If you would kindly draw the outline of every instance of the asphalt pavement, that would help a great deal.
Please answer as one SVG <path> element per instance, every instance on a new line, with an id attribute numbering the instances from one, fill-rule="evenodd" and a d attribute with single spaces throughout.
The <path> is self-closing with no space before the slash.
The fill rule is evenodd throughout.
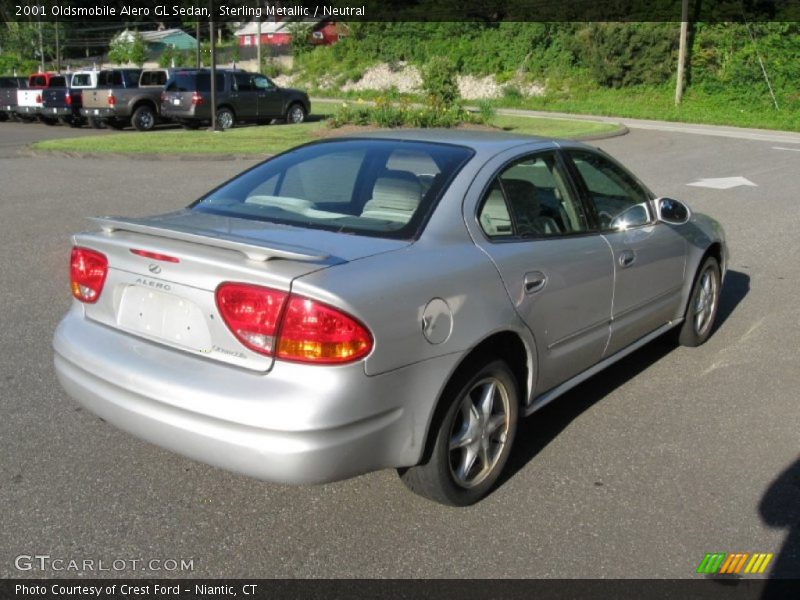
<path id="1" fill-rule="evenodd" d="M 252 161 L 145 161 L 19 156 L 16 149 L 40 136 L 75 134 L 66 128 L 0 123 L 0 239 L 2 243 L 0 310 L 3 355 L 0 368 L 0 577 L 34 576 L 355 577 L 523 577 L 690 578 L 707 552 L 772 552 L 776 575 L 800 577 L 800 412 L 798 408 L 800 308 L 798 303 L 800 147 L 764 140 L 637 128 L 621 137 L 595 142 L 627 165 L 658 194 L 684 199 L 696 210 L 713 214 L 727 230 L 732 257 L 723 292 L 718 329 L 704 347 L 678 348 L 660 339 L 580 386 L 522 423 L 507 478 L 489 498 L 468 509 L 445 508 L 408 493 L 393 471 L 384 471 L 329 485 L 297 488 L 260 482 L 186 459 L 131 437 L 81 409 L 58 386 L 52 369 L 52 331 L 70 303 L 67 274 L 70 234 L 89 227 L 85 217 L 102 214 L 142 215 L 181 208 L 211 187 L 251 165 Z M 38 554 L 65 560 L 139 561 L 111 571 L 54 571 L 16 558 Z M 753 183 L 724 190 L 687 184 L 736 176 Z M 157 569 L 152 560 L 191 561 L 191 571 Z"/>

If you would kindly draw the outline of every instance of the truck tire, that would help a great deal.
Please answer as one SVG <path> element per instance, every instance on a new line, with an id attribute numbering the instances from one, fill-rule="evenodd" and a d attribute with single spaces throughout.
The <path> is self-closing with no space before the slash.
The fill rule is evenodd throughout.
<path id="1" fill-rule="evenodd" d="M 217 126 L 224 130 L 234 127 L 235 123 L 235 116 L 233 110 L 227 107 L 219 108 L 216 114 L 216 120 Z"/>
<path id="2" fill-rule="evenodd" d="M 286 117 L 286 124 L 299 124 L 304 122 L 306 118 L 307 114 L 305 109 L 301 103 L 297 102 L 291 104 L 287 110 Z"/>
<path id="3" fill-rule="evenodd" d="M 104 125 L 102 121 L 94 117 L 88 117 L 88 123 L 91 128 L 96 129 L 100 129 L 104 128 Z"/>
<path id="4" fill-rule="evenodd" d="M 131 122 L 132 126 L 138 131 L 148 131 L 152 130 L 156 123 L 156 113 L 149 105 L 142 105 L 137 108 L 132 115 Z"/>

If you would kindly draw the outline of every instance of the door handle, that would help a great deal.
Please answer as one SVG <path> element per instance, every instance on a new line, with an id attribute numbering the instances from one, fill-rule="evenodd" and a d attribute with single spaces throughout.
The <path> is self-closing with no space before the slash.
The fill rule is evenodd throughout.
<path id="1" fill-rule="evenodd" d="M 635 252 L 631 250 L 625 250 L 620 253 L 618 260 L 620 266 L 624 268 L 631 266 L 634 263 L 636 256 Z"/>
<path id="2" fill-rule="evenodd" d="M 533 294 L 543 289 L 547 282 L 547 276 L 543 273 L 539 271 L 535 271 L 526 274 L 524 278 L 524 289 L 526 294 Z"/>

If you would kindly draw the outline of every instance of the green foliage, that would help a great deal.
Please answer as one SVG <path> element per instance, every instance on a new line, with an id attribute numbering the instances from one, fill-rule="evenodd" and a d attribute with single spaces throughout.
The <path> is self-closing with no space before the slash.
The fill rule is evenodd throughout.
<path id="1" fill-rule="evenodd" d="M 136 32 L 130 45 L 129 62 L 141 67 L 147 59 L 147 47 L 141 35 L 137 32 Z"/>
<path id="2" fill-rule="evenodd" d="M 209 42 L 203 42 L 200 44 L 200 48 L 201 66 L 207 67 L 211 65 L 211 48 Z"/>
<path id="3" fill-rule="evenodd" d="M 575 39 L 576 54 L 587 67 L 595 82 L 605 87 L 619 87 L 643 84 L 658 84 L 669 80 L 675 68 L 675 59 L 673 55 L 677 48 L 679 28 L 674 24 L 632 23 L 598 23 L 590 25 L 579 31 Z"/>
<path id="4" fill-rule="evenodd" d="M 177 64 L 176 53 L 174 47 L 170 45 L 168 45 L 161 54 L 158 59 L 158 63 L 159 67 L 164 68 L 168 68 L 173 66 L 173 60 Z"/>
<path id="5" fill-rule="evenodd" d="M 465 123 L 473 123 L 482 122 L 480 115 L 472 115 L 461 107 L 456 105 L 445 106 L 441 105 L 414 105 L 403 99 L 396 101 L 381 95 L 372 106 L 359 102 L 353 104 L 345 102 L 329 120 L 328 125 L 334 129 L 346 125 L 369 126 L 386 128 L 405 127 L 429 128 L 434 127 L 450 128 Z"/>
<path id="6" fill-rule="evenodd" d="M 435 109 L 441 109 L 453 106 L 458 106 L 460 102 L 460 94 L 456 78 L 457 71 L 453 62 L 445 56 L 434 56 L 427 64 L 422 72 L 422 87 L 427 96 L 428 103 Z"/>
<path id="7" fill-rule="evenodd" d="M 131 51 L 133 44 L 131 42 L 120 39 L 116 39 L 111 43 L 108 55 L 108 60 L 113 63 L 118 64 L 125 64 L 130 62 Z"/>
<path id="8" fill-rule="evenodd" d="M 493 122 L 496 116 L 496 110 L 490 102 L 486 101 L 480 101 L 477 106 L 478 108 L 477 117 L 480 122 L 484 124 L 489 124 Z"/>

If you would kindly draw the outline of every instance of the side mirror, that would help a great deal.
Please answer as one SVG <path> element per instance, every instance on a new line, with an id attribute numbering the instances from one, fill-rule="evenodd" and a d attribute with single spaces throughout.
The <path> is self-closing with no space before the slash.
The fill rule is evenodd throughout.
<path id="1" fill-rule="evenodd" d="M 609 228 L 616 231 L 624 231 L 633 227 L 638 227 L 646 224 L 651 221 L 651 218 L 646 204 L 638 204 L 629 207 L 610 221 Z"/>
<path id="2" fill-rule="evenodd" d="M 691 212 L 687 205 L 677 200 L 669 198 L 660 198 L 655 201 L 658 217 L 662 221 L 666 223 L 679 225 L 687 222 L 690 218 Z"/>

